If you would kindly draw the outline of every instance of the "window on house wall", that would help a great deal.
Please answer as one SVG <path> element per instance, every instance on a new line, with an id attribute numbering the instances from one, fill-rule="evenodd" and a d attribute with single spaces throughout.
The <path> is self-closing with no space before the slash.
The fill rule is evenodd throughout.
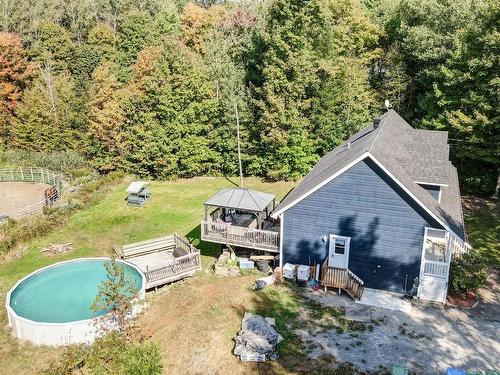
<path id="1" fill-rule="evenodd" d="M 338 237 L 335 241 L 335 250 L 334 248 L 335 254 L 345 254 L 345 250 L 346 242 L 344 239 L 340 239 Z"/>
<path id="2" fill-rule="evenodd" d="M 436 185 L 420 183 L 418 185 L 420 186 L 428 192 L 433 198 L 439 202 L 440 202 L 441 196 L 441 191 L 442 187 L 440 185 Z"/>

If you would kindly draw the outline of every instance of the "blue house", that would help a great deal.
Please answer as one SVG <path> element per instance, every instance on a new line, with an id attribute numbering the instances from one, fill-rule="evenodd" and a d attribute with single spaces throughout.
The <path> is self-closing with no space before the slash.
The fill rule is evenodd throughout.
<path id="1" fill-rule="evenodd" d="M 361 298 L 364 289 L 369 288 L 399 293 L 411 294 L 423 299 L 444 302 L 446 298 L 451 256 L 467 249 L 457 172 L 449 160 L 448 133 L 443 131 L 419 130 L 412 128 L 396 111 L 389 109 L 385 114 L 322 158 L 298 185 L 280 204 L 270 216 L 280 221 L 280 265 L 291 264 L 318 265 L 318 273 L 323 285 L 342 288 L 356 298 Z"/>

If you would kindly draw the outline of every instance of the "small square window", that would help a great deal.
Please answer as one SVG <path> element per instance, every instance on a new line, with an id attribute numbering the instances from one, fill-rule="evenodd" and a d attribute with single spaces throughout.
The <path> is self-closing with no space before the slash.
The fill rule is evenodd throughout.
<path id="1" fill-rule="evenodd" d="M 345 240 L 341 240 L 337 239 L 335 242 L 335 254 L 344 254 L 345 252 Z"/>

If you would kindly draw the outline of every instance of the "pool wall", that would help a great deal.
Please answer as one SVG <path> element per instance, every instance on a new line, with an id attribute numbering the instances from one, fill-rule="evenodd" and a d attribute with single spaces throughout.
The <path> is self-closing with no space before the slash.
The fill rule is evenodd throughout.
<path id="1" fill-rule="evenodd" d="M 67 263 L 74 262 L 94 260 L 110 260 L 109 258 L 101 257 L 93 258 L 81 258 L 59 262 L 37 270 L 18 281 L 8 292 L 5 305 L 7 310 L 8 322 L 13 334 L 20 339 L 29 341 L 37 345 L 44 345 L 57 346 L 75 344 L 90 344 L 99 336 L 96 329 L 93 319 L 89 319 L 63 323 L 53 323 L 39 322 L 24 318 L 18 315 L 10 305 L 11 294 L 22 282 L 34 275 L 47 269 Z M 132 314 L 136 315 L 142 310 L 145 297 L 145 289 L 146 281 L 145 276 L 139 268 L 132 264 L 118 259 L 117 261 L 133 268 L 142 276 L 142 286 L 137 296 L 137 300 L 133 308 Z"/>

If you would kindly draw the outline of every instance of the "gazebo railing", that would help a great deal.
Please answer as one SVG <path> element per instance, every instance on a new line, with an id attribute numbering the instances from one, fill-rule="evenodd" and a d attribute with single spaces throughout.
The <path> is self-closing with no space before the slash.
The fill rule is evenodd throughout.
<path id="1" fill-rule="evenodd" d="M 210 221 L 202 220 L 201 225 L 201 237 L 204 241 L 244 247 L 262 250 L 278 252 L 279 248 L 280 240 L 278 232 L 243 227 Z"/>

